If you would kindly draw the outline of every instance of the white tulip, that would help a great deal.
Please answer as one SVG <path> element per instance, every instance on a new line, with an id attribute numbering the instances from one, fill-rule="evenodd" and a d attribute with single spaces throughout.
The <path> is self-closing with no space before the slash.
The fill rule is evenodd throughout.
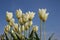
<path id="1" fill-rule="evenodd" d="M 30 12 L 29 10 L 28 14 L 29 12 L 29 20 L 32 20 L 34 17 L 35 13 L 34 12 Z"/>
<path id="2" fill-rule="evenodd" d="M 22 17 L 23 21 L 26 22 L 28 21 L 28 17 L 27 14 L 23 14 Z"/>
<path id="3" fill-rule="evenodd" d="M 15 21 L 15 20 L 16 19 L 12 18 L 9 23 L 10 26 L 13 26 Z"/>
<path id="4" fill-rule="evenodd" d="M 18 30 L 18 24 L 16 22 L 14 25 L 14 31 L 17 32 Z"/>
<path id="5" fill-rule="evenodd" d="M 44 9 L 39 9 L 39 16 L 42 21 L 46 21 L 48 16 L 48 12 L 46 15 L 46 11 L 48 10 Z"/>
<path id="6" fill-rule="evenodd" d="M 5 26 L 5 29 L 4 29 L 7 33 L 10 29 L 10 25 Z"/>
<path id="7" fill-rule="evenodd" d="M 38 31 L 38 26 L 33 26 L 33 31 L 36 32 Z"/>
<path id="8" fill-rule="evenodd" d="M 12 12 L 8 12 L 7 10 L 6 15 L 6 20 L 9 22 L 13 17 L 13 16 Z"/>
<path id="9" fill-rule="evenodd" d="M 22 10 L 20 9 L 18 10 L 16 10 L 16 15 L 18 19 L 22 17 Z"/>
<path id="10" fill-rule="evenodd" d="M 27 26 L 25 26 L 25 30 L 28 30 L 30 28 Z"/>
<path id="11" fill-rule="evenodd" d="M 21 18 L 18 20 L 20 24 L 24 24 L 23 19 Z"/>

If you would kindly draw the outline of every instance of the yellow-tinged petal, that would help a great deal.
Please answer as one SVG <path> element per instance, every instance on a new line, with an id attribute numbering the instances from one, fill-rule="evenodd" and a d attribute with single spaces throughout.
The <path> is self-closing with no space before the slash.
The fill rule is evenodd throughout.
<path id="1" fill-rule="evenodd" d="M 49 13 L 46 13 L 44 16 L 43 21 L 45 22 L 47 20 Z"/>
<path id="2" fill-rule="evenodd" d="M 16 19 L 12 18 L 9 23 L 10 26 L 13 26 L 15 21 L 15 20 Z"/>
<path id="3" fill-rule="evenodd" d="M 17 32 L 18 30 L 18 24 L 16 22 L 14 25 L 14 31 Z"/>
<path id="4" fill-rule="evenodd" d="M 32 20 L 34 18 L 35 14 L 34 12 L 30 12 L 29 10 L 28 14 L 29 12 L 29 20 Z"/>
<path id="5" fill-rule="evenodd" d="M 10 25 L 6 25 L 4 31 L 8 32 L 9 30 L 10 32 Z"/>
<path id="6" fill-rule="evenodd" d="M 12 12 L 8 12 L 7 10 L 6 15 L 6 20 L 9 22 L 13 17 L 13 16 Z"/>
<path id="7" fill-rule="evenodd" d="M 18 19 L 22 17 L 22 10 L 20 9 L 18 10 L 16 10 L 16 15 Z"/>

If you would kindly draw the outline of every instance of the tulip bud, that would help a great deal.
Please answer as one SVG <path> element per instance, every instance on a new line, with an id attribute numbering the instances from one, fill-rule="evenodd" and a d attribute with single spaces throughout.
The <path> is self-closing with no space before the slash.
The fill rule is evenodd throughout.
<path id="1" fill-rule="evenodd" d="M 13 17 L 13 16 L 12 12 L 8 12 L 7 10 L 6 15 L 6 19 L 8 23 Z"/>
<path id="2" fill-rule="evenodd" d="M 7 32 L 10 30 L 10 25 L 9 25 L 5 26 L 5 27 L 4 31 Z"/>
<path id="3" fill-rule="evenodd" d="M 21 18 L 18 20 L 20 24 L 24 24 L 23 19 Z"/>
<path id="4" fill-rule="evenodd" d="M 30 28 L 27 26 L 25 26 L 25 30 L 28 30 Z"/>
<path id="5" fill-rule="evenodd" d="M 10 26 L 13 26 L 15 21 L 15 20 L 16 19 L 12 18 L 9 23 Z"/>
<path id="6" fill-rule="evenodd" d="M 22 17 L 24 23 L 28 21 L 28 16 L 25 14 L 23 14 Z"/>
<path id="7" fill-rule="evenodd" d="M 16 22 L 14 25 L 14 31 L 17 32 L 18 30 L 18 24 Z"/>
<path id="8" fill-rule="evenodd" d="M 36 32 L 38 31 L 38 26 L 33 26 L 33 31 Z"/>
<path id="9" fill-rule="evenodd" d="M 18 10 L 16 10 L 16 15 L 18 19 L 22 17 L 22 10 L 20 9 Z"/>

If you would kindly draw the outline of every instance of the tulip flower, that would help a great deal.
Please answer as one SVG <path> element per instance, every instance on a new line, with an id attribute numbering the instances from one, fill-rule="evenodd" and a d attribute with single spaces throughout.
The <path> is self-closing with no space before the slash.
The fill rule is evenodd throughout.
<path id="1" fill-rule="evenodd" d="M 22 17 L 18 20 L 20 24 L 24 24 Z"/>
<path id="2" fill-rule="evenodd" d="M 22 19 L 24 23 L 28 21 L 28 17 L 27 14 L 22 14 Z"/>
<path id="3" fill-rule="evenodd" d="M 10 25 L 9 25 L 5 26 L 4 32 L 5 30 L 6 34 L 9 30 L 10 32 Z"/>
<path id="4" fill-rule="evenodd" d="M 33 31 L 36 32 L 38 31 L 38 26 L 33 26 Z"/>
<path id="5" fill-rule="evenodd" d="M 13 26 L 15 21 L 15 20 L 16 19 L 12 18 L 9 23 L 10 26 Z"/>
<path id="6" fill-rule="evenodd" d="M 14 25 L 14 31 L 17 32 L 18 30 L 18 24 L 16 22 Z"/>
<path id="7" fill-rule="evenodd" d="M 45 9 L 39 9 L 39 15 L 40 19 L 44 22 L 47 20 L 49 13 L 46 13 L 47 10 Z"/>
<path id="8" fill-rule="evenodd" d="M 13 16 L 12 12 L 8 12 L 7 10 L 6 15 L 6 20 L 9 22 L 13 17 Z"/>
<path id="9" fill-rule="evenodd" d="M 28 30 L 30 28 L 27 26 L 25 26 L 25 30 Z"/>
<path id="10" fill-rule="evenodd" d="M 34 12 L 30 12 L 29 10 L 28 14 L 29 12 L 29 20 L 32 20 L 34 17 L 35 13 Z"/>
<path id="11" fill-rule="evenodd" d="M 18 19 L 22 17 L 22 10 L 20 9 L 18 10 L 16 10 L 16 15 Z"/>

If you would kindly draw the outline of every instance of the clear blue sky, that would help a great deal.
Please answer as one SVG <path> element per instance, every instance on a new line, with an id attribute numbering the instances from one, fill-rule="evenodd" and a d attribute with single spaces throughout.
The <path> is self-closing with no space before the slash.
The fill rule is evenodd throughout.
<path id="1" fill-rule="evenodd" d="M 36 25 L 40 26 L 40 21 L 38 15 L 38 9 L 41 8 L 46 8 L 47 10 L 48 13 L 49 11 L 49 16 L 47 21 L 46 24 L 46 28 L 47 36 L 48 38 L 50 34 L 54 32 L 56 37 L 59 39 L 60 37 L 60 0 L 0 0 L 0 34 L 2 34 L 4 30 L 4 27 L 7 23 L 5 19 L 6 15 L 6 11 L 8 11 L 13 12 L 14 16 L 14 17 L 17 21 L 16 17 L 15 12 L 16 14 L 16 10 L 20 8 L 24 13 L 28 11 L 34 11 L 36 14 L 34 20 L 33 18 L 34 25 Z"/>

